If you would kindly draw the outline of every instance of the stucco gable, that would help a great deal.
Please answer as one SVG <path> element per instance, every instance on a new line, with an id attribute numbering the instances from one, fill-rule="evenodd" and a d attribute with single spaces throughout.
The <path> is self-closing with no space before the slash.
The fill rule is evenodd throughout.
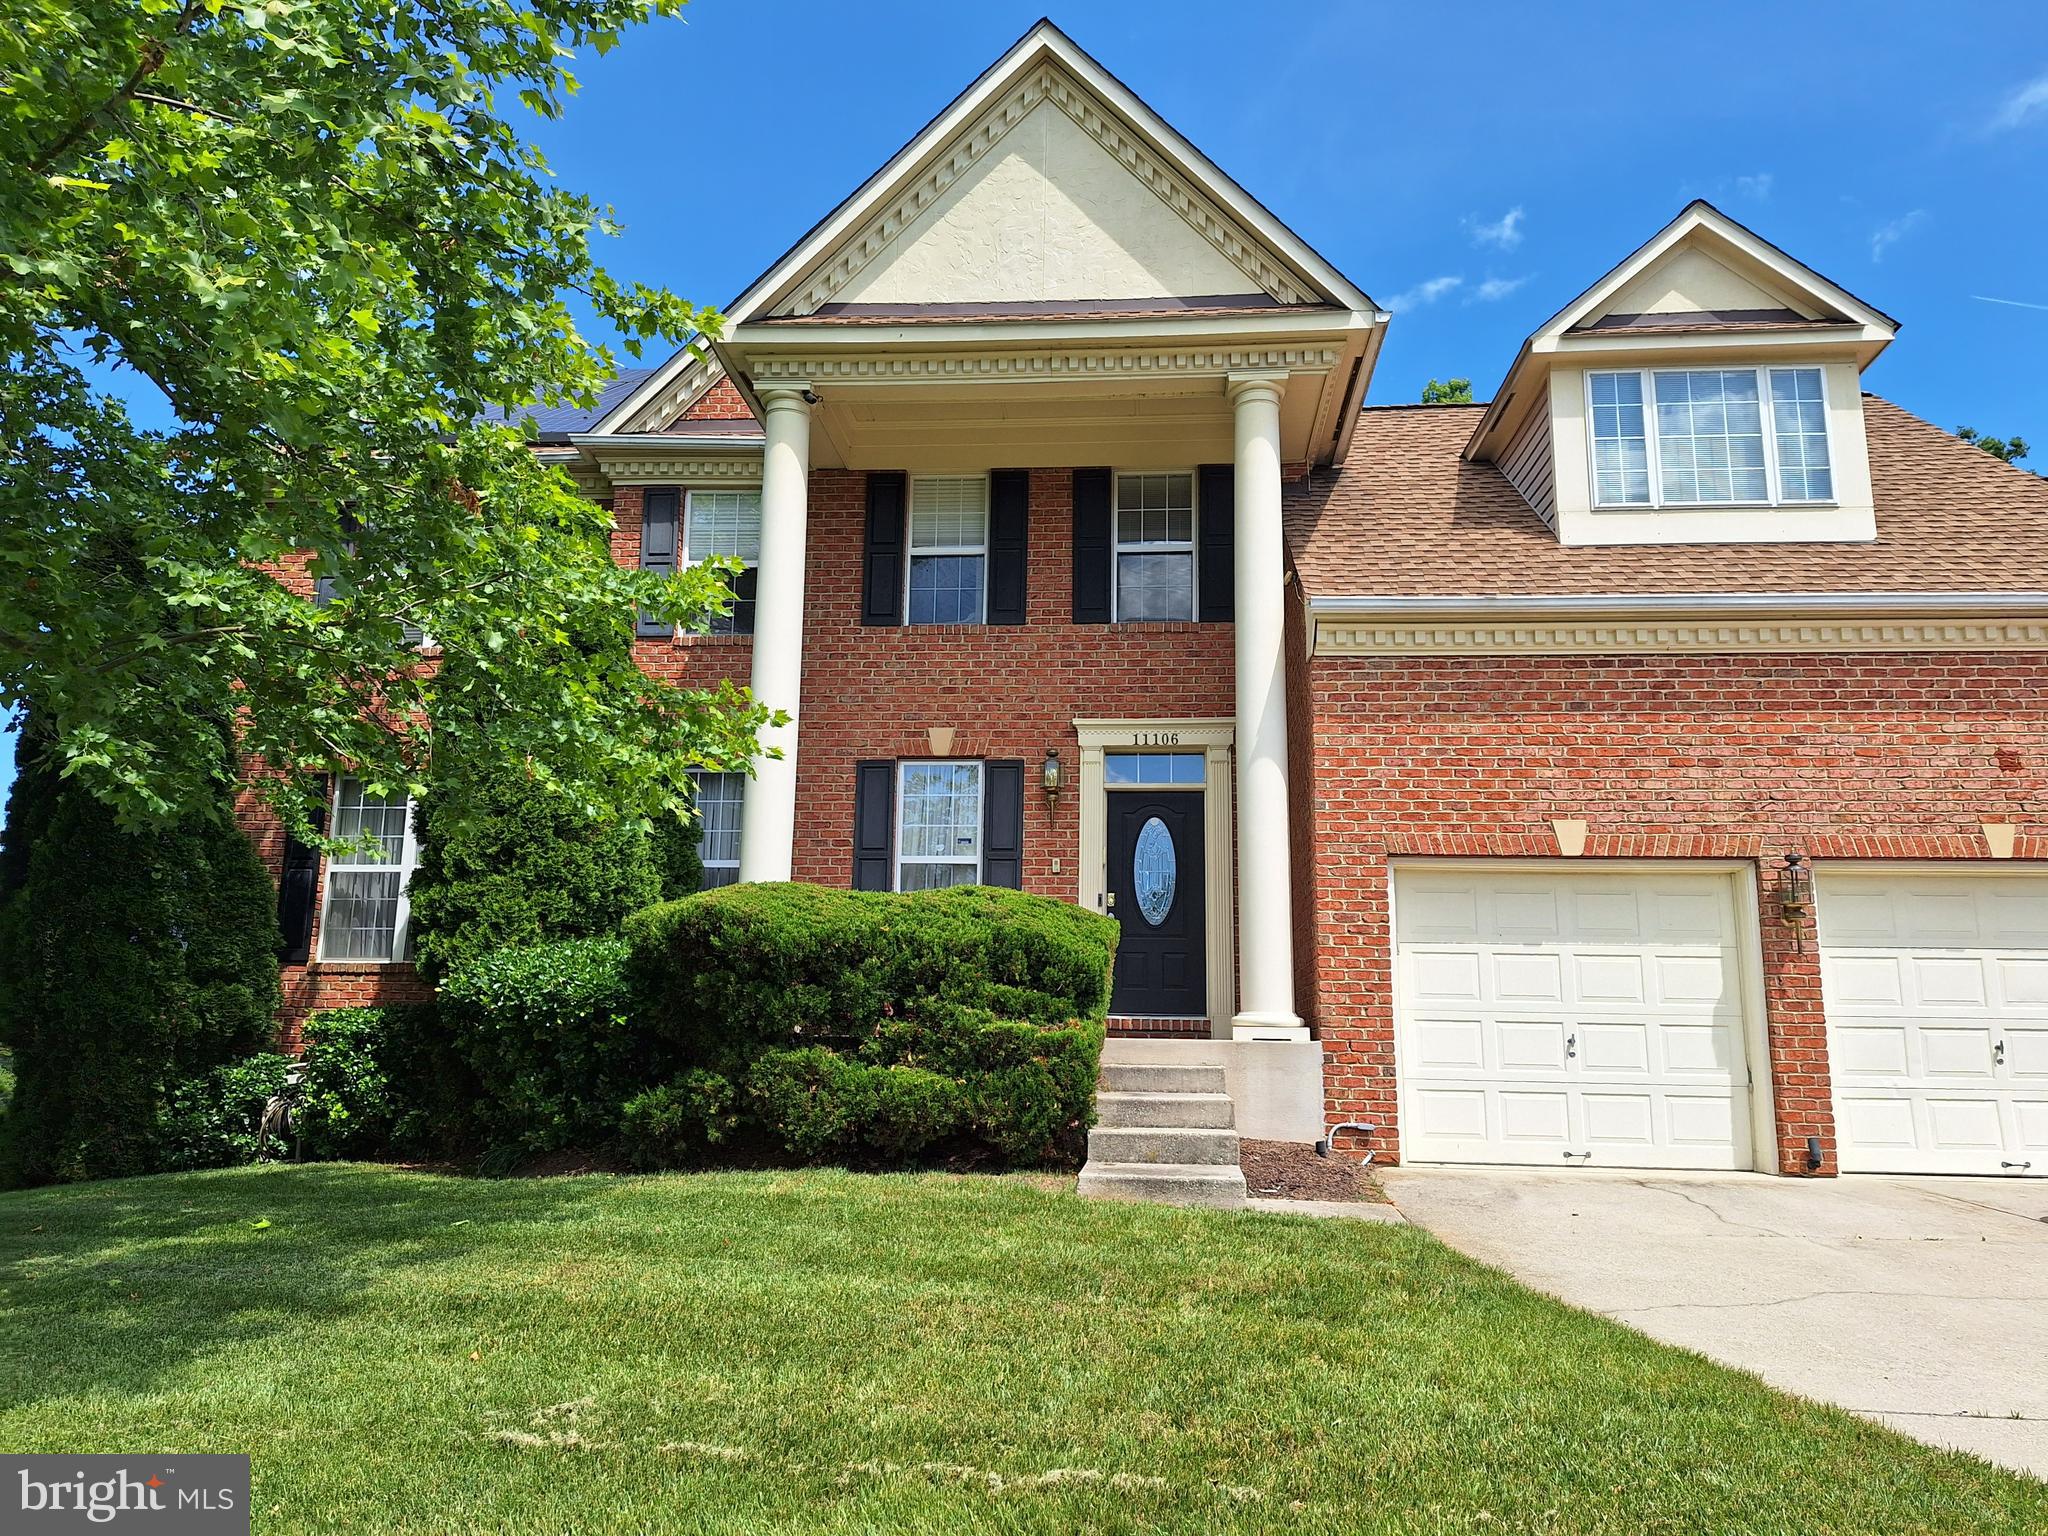
<path id="1" fill-rule="evenodd" d="M 1328 304 L 1365 313 L 1375 308 L 1362 292 L 1051 23 L 1043 20 L 736 300 L 728 312 L 729 323 L 814 314 L 825 304 L 946 304 L 1258 296 L 1283 304 Z"/>
<path id="2" fill-rule="evenodd" d="M 1671 250 L 1597 306 L 1578 323 L 1585 325 L 1618 316 L 1722 315 L 1780 311 L 1808 319 L 1841 318 L 1825 314 L 1812 299 L 1750 264 L 1746 273 L 1725 249 L 1719 254 L 1692 243 Z"/>
<path id="3" fill-rule="evenodd" d="M 1119 160 L 1057 101 L 1044 97 L 967 166 L 964 172 L 826 298 L 831 302 L 864 304 L 983 303 L 1217 296 L 1269 292 L 1260 274 L 1233 260 L 1170 206 L 1137 170 Z"/>

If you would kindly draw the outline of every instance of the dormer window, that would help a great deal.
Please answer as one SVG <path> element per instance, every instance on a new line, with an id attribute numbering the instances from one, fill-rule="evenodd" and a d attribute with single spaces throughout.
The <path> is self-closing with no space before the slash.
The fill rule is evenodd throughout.
<path id="1" fill-rule="evenodd" d="M 1588 375 L 1595 507 L 1769 506 L 1831 502 L 1834 498 L 1823 370 L 1817 367 L 1592 371 Z"/>

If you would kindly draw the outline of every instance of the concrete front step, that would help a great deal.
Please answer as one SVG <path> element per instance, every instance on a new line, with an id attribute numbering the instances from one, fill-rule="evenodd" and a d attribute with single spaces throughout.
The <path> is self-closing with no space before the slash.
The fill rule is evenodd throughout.
<path id="1" fill-rule="evenodd" d="M 1088 1149 L 1089 1163 L 1237 1165 L 1239 1155 L 1239 1138 L 1233 1129 L 1098 1126 L 1089 1133 Z"/>
<path id="2" fill-rule="evenodd" d="M 1133 1063 L 1110 1060 L 1102 1063 L 1099 1088 L 1106 1093 L 1161 1094 L 1222 1094 L 1226 1092 L 1224 1067 L 1219 1065 Z"/>
<path id="3" fill-rule="evenodd" d="M 1077 1192 L 1084 1197 L 1156 1202 L 1235 1209 L 1244 1207 L 1247 1186 L 1237 1164 L 1198 1163 L 1194 1164 L 1098 1162 L 1092 1159 L 1079 1176 Z"/>
<path id="4" fill-rule="evenodd" d="M 1153 1127 L 1228 1129 L 1234 1126 L 1233 1103 L 1226 1093 L 1137 1093 L 1109 1091 L 1097 1093 L 1098 1125 L 1120 1128 Z"/>

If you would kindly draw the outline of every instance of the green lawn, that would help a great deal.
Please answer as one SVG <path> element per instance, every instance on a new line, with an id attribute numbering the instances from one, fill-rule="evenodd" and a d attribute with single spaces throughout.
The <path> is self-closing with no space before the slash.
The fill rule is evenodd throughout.
<path id="1" fill-rule="evenodd" d="M 471 1532 L 1070 1531 L 1770 1533 L 2048 1531 L 2048 1488 L 1811 1405 L 1542 1298 L 1403 1227 L 1082 1203 L 1044 1180 L 804 1173 L 483 1182 L 333 1165 L 179 1176 L 0 1195 L 0 1449 L 252 1452 L 257 1531 Z"/>

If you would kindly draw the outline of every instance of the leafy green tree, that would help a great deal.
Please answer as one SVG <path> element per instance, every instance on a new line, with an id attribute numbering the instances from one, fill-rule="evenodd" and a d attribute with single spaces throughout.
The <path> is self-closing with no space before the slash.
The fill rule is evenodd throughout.
<path id="1" fill-rule="evenodd" d="M 233 778 L 210 722 L 239 710 L 240 744 L 290 824 L 306 832 L 320 774 L 347 764 L 375 789 L 423 789 L 436 733 L 440 675 L 416 647 L 423 629 L 446 657 L 488 659 L 504 709 L 469 753 L 521 774 L 579 814 L 657 814 L 684 803 L 691 767 L 743 758 L 763 715 L 739 690 L 693 691 L 643 677 L 621 649 L 576 650 L 547 643 L 568 630 L 642 611 L 697 627 L 726 601 L 721 571 L 652 575 L 613 565 L 605 514 L 524 447 L 525 402 L 592 402 L 617 359 L 580 332 L 563 296 L 578 293 L 636 356 L 643 340 L 716 332 L 717 318 L 665 292 L 616 281 L 593 261 L 592 234 L 617 231 L 609 213 L 557 185 L 508 112 L 555 117 L 575 82 L 565 65 L 682 0 L 253 0 L 0 0 L 0 711 L 32 698 L 68 779 L 136 825 L 168 818 Z M 166 401 L 174 427 L 145 432 L 103 385 Z M 306 550 L 334 600 L 320 603 L 272 577 L 302 567 Z"/>
<path id="2" fill-rule="evenodd" d="M 2027 457 L 2031 447 L 2023 438 L 2016 436 L 2006 439 L 1981 434 L 1969 427 L 1958 427 L 1955 434 L 1961 441 L 1978 447 L 2007 463 L 2017 465 L 2017 461 Z M 2038 477 L 2048 478 L 2034 471 Z"/>
<path id="3" fill-rule="evenodd" d="M 124 829 L 108 805 L 61 779 L 36 716 L 30 718 L 0 850 L 0 1037 L 13 1051 L 18 1080 L 5 1122 L 6 1173 L 17 1183 L 146 1173 L 162 1166 L 170 1103 L 184 1084 L 267 1043 L 280 1002 L 275 899 L 266 870 L 232 818 L 225 793 L 177 818 Z M 214 751 L 226 757 L 226 732 L 213 724 Z"/>
<path id="4" fill-rule="evenodd" d="M 495 718 L 511 702 L 502 697 L 494 665 L 458 655 L 444 663 L 438 746 L 425 796 L 416 808 L 419 860 L 408 889 L 415 956 L 424 973 L 438 982 L 457 966 L 493 949 L 615 934 L 626 914 L 670 896 L 690 874 L 677 863 L 694 860 L 695 822 L 668 811 L 647 819 L 615 808 L 589 815 L 518 768 L 508 771 L 491 748 Z M 630 634 L 609 621 L 557 642 L 553 649 L 615 652 L 630 666 Z"/>
<path id="5" fill-rule="evenodd" d="M 1454 378 L 1447 381 L 1440 381 L 1432 377 L 1422 390 L 1421 401 L 1424 405 L 1471 404 L 1473 400 L 1471 381 L 1467 378 Z"/>

